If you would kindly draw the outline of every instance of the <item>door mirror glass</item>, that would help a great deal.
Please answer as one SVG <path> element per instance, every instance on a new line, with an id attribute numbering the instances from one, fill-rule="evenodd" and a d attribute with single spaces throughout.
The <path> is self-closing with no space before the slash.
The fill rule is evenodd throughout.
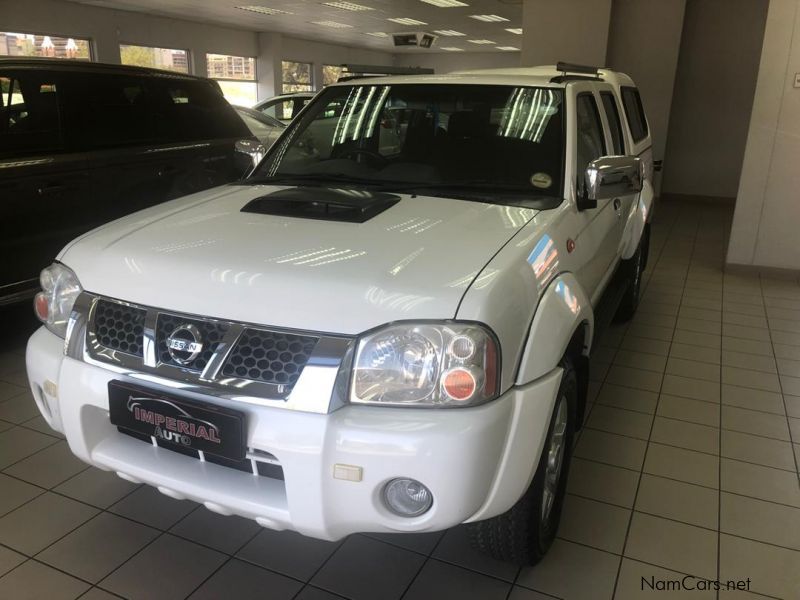
<path id="1" fill-rule="evenodd" d="M 599 201 L 637 193 L 641 191 L 643 183 L 643 168 L 641 158 L 630 156 L 605 156 L 594 160 L 589 163 L 584 174 L 584 183 L 582 192 L 578 199 L 578 209 L 583 210 L 596 207 Z"/>
<path id="2" fill-rule="evenodd" d="M 235 151 L 241 155 L 245 155 L 249 158 L 249 162 L 243 177 L 249 176 L 264 157 L 266 153 L 266 148 L 259 142 L 255 140 L 242 139 L 235 142 Z"/>

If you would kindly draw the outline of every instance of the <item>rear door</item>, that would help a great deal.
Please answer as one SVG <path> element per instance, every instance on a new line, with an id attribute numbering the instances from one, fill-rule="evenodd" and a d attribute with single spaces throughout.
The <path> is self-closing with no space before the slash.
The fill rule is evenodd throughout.
<path id="1" fill-rule="evenodd" d="M 65 244 L 86 229 L 86 213 L 91 205 L 91 185 L 85 157 L 82 153 L 70 152 L 64 140 L 62 95 L 65 73 L 41 68 L 0 69 L 0 194 L 0 253 L 4 258 L 0 263 L 0 304 L 14 294 L 26 291 L 37 285 L 39 271 L 50 263 Z"/>

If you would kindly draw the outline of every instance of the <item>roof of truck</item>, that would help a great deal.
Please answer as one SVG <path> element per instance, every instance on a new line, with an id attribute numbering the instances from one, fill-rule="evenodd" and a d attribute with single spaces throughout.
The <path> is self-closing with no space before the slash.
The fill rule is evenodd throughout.
<path id="1" fill-rule="evenodd" d="M 136 66 L 94 62 L 86 60 L 56 58 L 22 57 L 5 56 L 0 58 L 0 67 L 45 68 L 49 70 L 68 71 L 86 71 L 104 73 L 123 73 L 156 76 L 164 76 L 195 79 L 200 80 L 207 80 L 208 78 L 179 72 Z"/>

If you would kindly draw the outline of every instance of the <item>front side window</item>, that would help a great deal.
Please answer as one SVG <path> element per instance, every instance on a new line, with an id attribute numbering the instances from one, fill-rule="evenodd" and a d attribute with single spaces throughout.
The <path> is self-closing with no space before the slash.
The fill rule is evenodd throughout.
<path id="1" fill-rule="evenodd" d="M 320 93 L 299 119 L 293 122 L 283 143 L 262 164 L 255 178 L 350 182 L 362 185 L 398 190 L 416 188 L 429 195 L 445 195 L 508 203 L 535 202 L 562 197 L 563 129 L 563 99 L 562 90 L 501 85 L 404 84 L 333 86 Z"/>
<path id="2" fill-rule="evenodd" d="M 91 60 L 90 43 L 88 39 L 75 37 L 64 37 L 52 35 L 43 35 L 28 33 L 0 32 L 0 56 L 44 57 L 83 60 Z"/>
<path id="3" fill-rule="evenodd" d="M 308 92 L 313 91 L 313 78 L 312 74 L 313 66 L 311 63 L 307 63 L 290 61 L 282 61 L 282 93 L 303 92 Z"/>
<path id="4" fill-rule="evenodd" d="M 59 87 L 53 78 L 44 72 L 31 70 L 5 74 L 0 73 L 0 158 L 12 158 L 58 151 L 62 147 L 61 120 L 59 100 Z"/>
<path id="5" fill-rule="evenodd" d="M 257 103 L 257 91 L 255 58 L 230 55 L 212 54 L 210 53 L 206 55 L 208 77 L 217 80 L 225 98 L 232 104 L 250 107 Z"/>
<path id="6" fill-rule="evenodd" d="M 121 64 L 126 65 L 130 65 L 153 68 L 184 73 L 189 73 L 188 58 L 188 54 L 187 50 L 161 48 L 133 45 L 121 44 L 120 49 Z"/>
<path id="7" fill-rule="evenodd" d="M 576 123 L 577 129 L 576 152 L 577 159 L 576 164 L 576 171 L 580 187 L 583 183 L 583 176 L 589 163 L 594 160 L 606 154 L 604 135 L 597 104 L 592 93 L 583 93 L 578 95 L 576 103 Z"/>

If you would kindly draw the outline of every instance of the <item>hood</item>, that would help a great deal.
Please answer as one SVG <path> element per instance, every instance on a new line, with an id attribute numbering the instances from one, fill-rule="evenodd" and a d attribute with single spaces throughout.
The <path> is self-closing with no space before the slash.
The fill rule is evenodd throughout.
<path id="1" fill-rule="evenodd" d="M 216 188 L 136 213 L 93 231 L 66 248 L 58 259 L 74 270 L 87 291 L 135 303 L 210 317 L 321 332 L 355 334 L 394 320 L 453 318 L 465 290 L 496 252 L 536 214 L 536 210 L 443 198 L 397 194 L 395 203 L 361 224 L 241 211 L 249 202 L 285 188 L 247 185 Z"/>

